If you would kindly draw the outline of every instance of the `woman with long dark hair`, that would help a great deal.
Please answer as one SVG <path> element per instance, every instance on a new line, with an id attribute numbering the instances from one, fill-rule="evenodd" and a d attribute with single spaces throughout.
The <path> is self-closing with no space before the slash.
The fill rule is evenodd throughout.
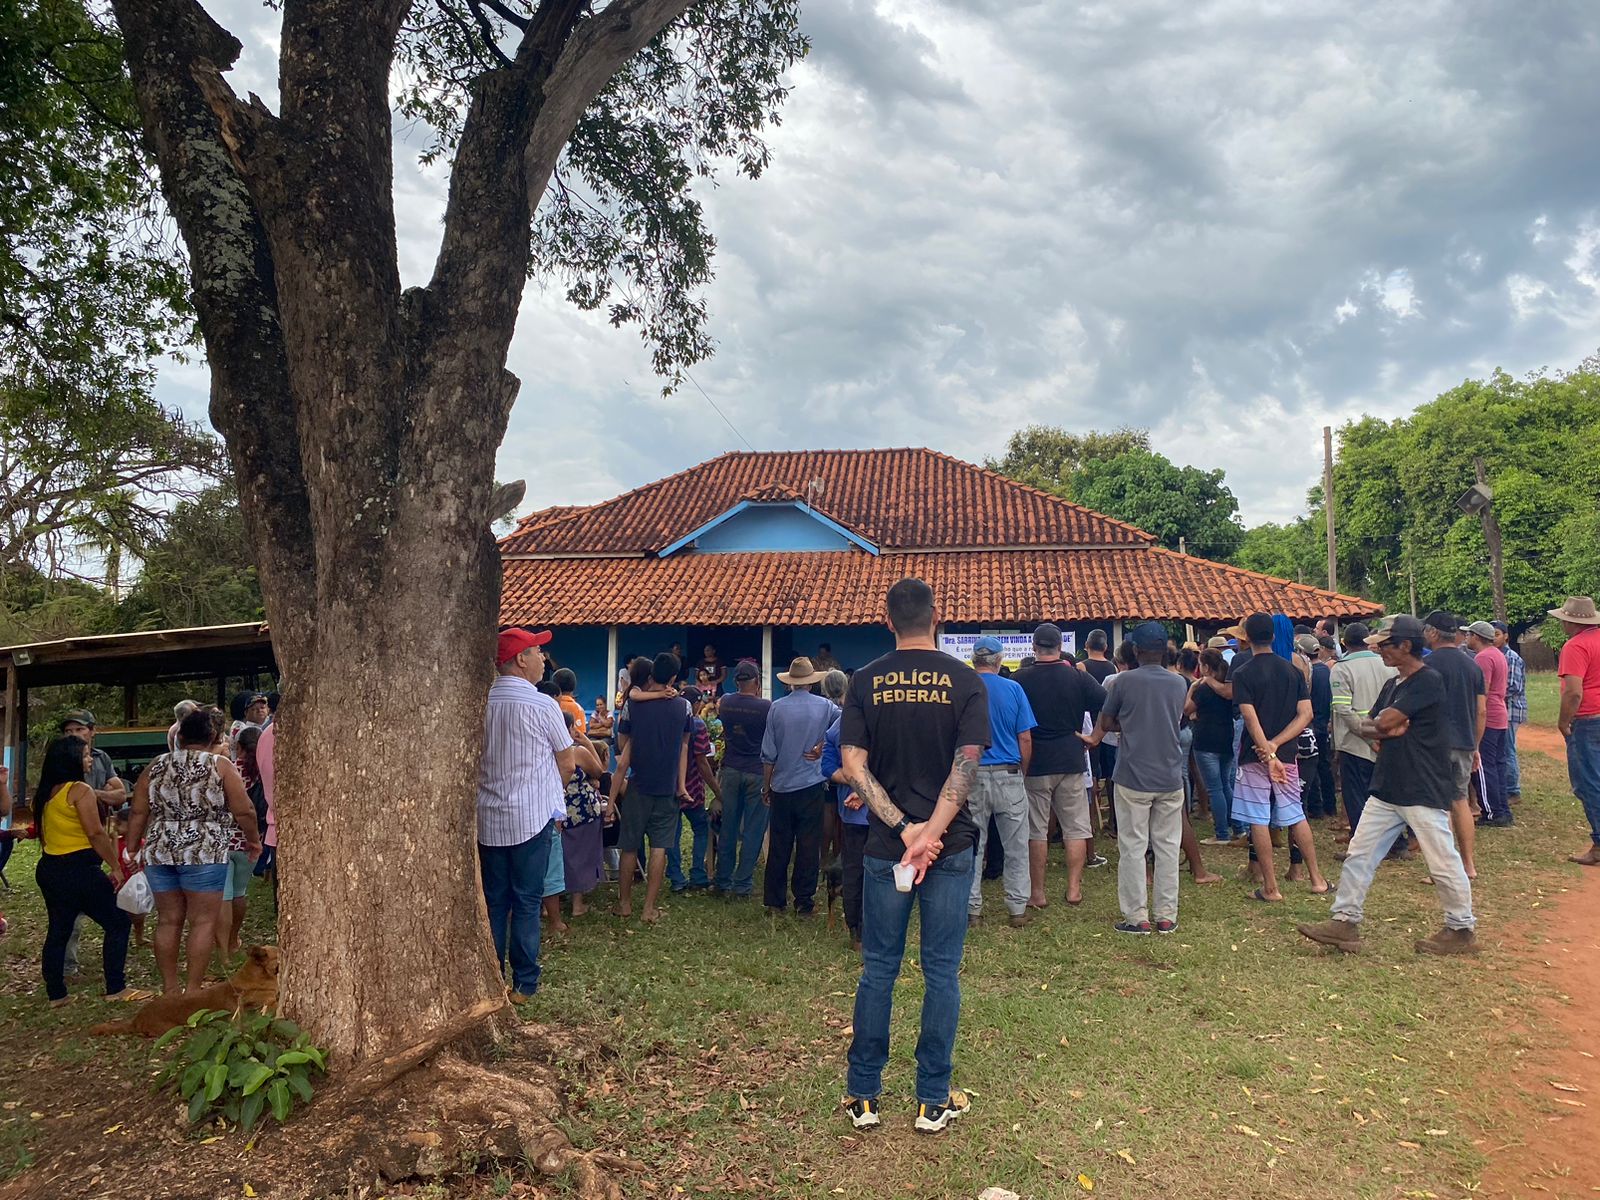
<path id="1" fill-rule="evenodd" d="M 220 713 L 202 708 L 184 718 L 179 727 L 179 750 L 156 758 L 139 778 L 134 794 L 127 841 L 135 845 L 144 837 L 147 878 L 155 898 L 159 920 L 153 943 L 166 994 L 179 991 L 178 948 L 185 921 L 190 926 L 187 942 L 187 990 L 194 993 L 204 986 L 206 969 L 217 933 L 229 871 L 229 846 L 237 836 L 251 860 L 262 852 L 255 810 L 235 765 L 225 755 L 225 742 L 219 735 Z"/>
<path id="2" fill-rule="evenodd" d="M 102 821 L 98 797 L 86 781 L 91 765 L 90 743 L 76 736 L 62 736 L 49 744 L 33 806 L 38 826 L 41 853 L 35 877 L 46 904 L 48 920 L 42 955 L 42 972 L 50 1004 L 57 1007 L 69 999 L 64 977 L 65 952 L 80 913 L 99 924 L 104 932 L 103 965 L 107 997 L 113 999 L 143 998 L 126 986 L 125 967 L 131 922 L 129 915 L 116 905 L 116 893 L 125 879 L 115 844 Z M 110 868 L 110 877 L 101 868 L 102 862 Z"/>

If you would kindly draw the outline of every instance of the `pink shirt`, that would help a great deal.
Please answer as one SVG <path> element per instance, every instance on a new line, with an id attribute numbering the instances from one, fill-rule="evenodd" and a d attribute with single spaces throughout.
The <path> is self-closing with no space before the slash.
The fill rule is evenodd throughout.
<path id="1" fill-rule="evenodd" d="M 1474 657 L 1484 676 L 1486 707 L 1486 728 L 1499 730 L 1509 728 L 1509 716 L 1506 701 L 1508 677 L 1508 663 L 1503 653 L 1496 647 L 1491 645 L 1478 652 Z"/>
<path id="2" fill-rule="evenodd" d="M 1558 659 L 1558 675 L 1563 676 L 1577 676 L 1582 682 L 1582 695 L 1576 717 L 1600 716 L 1600 626 L 1593 626 L 1574 636 L 1563 645 Z"/>
<path id="3" fill-rule="evenodd" d="M 256 754 L 257 772 L 261 781 L 267 809 L 266 828 L 262 838 L 264 845 L 274 847 L 277 843 L 277 830 L 275 805 L 274 764 L 275 724 L 269 724 L 262 731 L 257 744 Z"/>

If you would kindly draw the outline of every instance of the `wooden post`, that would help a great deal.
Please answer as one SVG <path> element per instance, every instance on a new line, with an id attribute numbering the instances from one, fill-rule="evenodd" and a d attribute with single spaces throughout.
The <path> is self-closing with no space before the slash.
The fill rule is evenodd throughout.
<path id="1" fill-rule="evenodd" d="M 607 642 L 607 672 L 605 684 L 600 693 L 610 698 L 614 698 L 613 689 L 615 689 L 619 670 L 619 627 L 613 624 L 608 627 Z"/>
<path id="2" fill-rule="evenodd" d="M 761 694 L 764 698 L 771 699 L 773 690 L 772 683 L 775 668 L 773 660 L 773 627 L 769 624 L 762 627 L 762 638 L 761 657 L 762 665 Z"/>
<path id="3" fill-rule="evenodd" d="M 1186 543 L 1186 539 L 1184 536 L 1180 535 L 1179 539 L 1178 552 L 1183 555 L 1187 555 Z"/>
<path id="4" fill-rule="evenodd" d="M 219 676 L 216 682 L 216 707 L 225 712 L 228 712 L 227 682 L 226 678 Z"/>
<path id="5" fill-rule="evenodd" d="M 1493 502 L 1491 499 L 1482 509 L 1480 513 L 1490 560 L 1493 603 L 1495 618 L 1501 621 L 1506 621 L 1506 605 L 1504 587 L 1501 533 L 1493 509 Z M 1487 486 L 1486 472 L 1481 458 L 1475 458 L 1474 462 L 1477 483 Z"/>
<path id="6" fill-rule="evenodd" d="M 1112 623 L 1112 631 L 1110 651 L 1108 656 L 1113 662 L 1117 661 L 1117 650 L 1124 638 L 1123 629 L 1123 623 L 1121 619 L 1115 619 Z"/>
<path id="7" fill-rule="evenodd" d="M 1332 431 L 1330 425 L 1323 428 L 1324 456 L 1324 501 L 1326 525 L 1328 591 L 1337 592 L 1337 569 L 1333 475 Z"/>
<path id="8" fill-rule="evenodd" d="M 126 683 L 124 687 L 123 708 L 124 727 L 135 727 L 138 723 L 138 685 L 134 683 Z"/>
<path id="9" fill-rule="evenodd" d="M 17 723 L 12 778 L 14 808 L 28 802 L 27 796 L 28 724 L 29 699 L 27 687 L 18 680 L 16 698 Z"/>
<path id="10" fill-rule="evenodd" d="M 19 761 L 18 740 L 18 729 L 25 735 L 26 721 L 19 721 L 18 710 L 19 696 L 17 682 L 17 667 L 13 660 L 7 663 L 4 702 L 3 733 L 0 733 L 0 753 L 8 766 L 16 767 Z M 18 774 L 12 781 L 12 795 L 19 797 L 25 792 L 25 780 Z"/>

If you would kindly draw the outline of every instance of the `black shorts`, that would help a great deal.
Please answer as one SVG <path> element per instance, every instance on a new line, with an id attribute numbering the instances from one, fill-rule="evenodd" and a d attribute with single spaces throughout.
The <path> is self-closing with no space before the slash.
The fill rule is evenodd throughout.
<path id="1" fill-rule="evenodd" d="M 650 795 L 630 786 L 620 802 L 618 847 L 623 852 L 642 853 L 644 841 L 647 836 L 652 850 L 659 849 L 664 851 L 679 832 L 679 802 L 675 795 Z"/>

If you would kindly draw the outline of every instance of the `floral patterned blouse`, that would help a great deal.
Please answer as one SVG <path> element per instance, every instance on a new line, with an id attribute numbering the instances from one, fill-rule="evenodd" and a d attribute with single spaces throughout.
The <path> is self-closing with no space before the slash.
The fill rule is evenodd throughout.
<path id="1" fill-rule="evenodd" d="M 145 858 L 148 863 L 168 865 L 202 865 L 227 863 L 231 839 L 239 829 L 228 808 L 217 766 L 219 756 L 206 751 L 182 749 L 158 757 L 148 765 L 150 820 L 145 837 Z"/>

